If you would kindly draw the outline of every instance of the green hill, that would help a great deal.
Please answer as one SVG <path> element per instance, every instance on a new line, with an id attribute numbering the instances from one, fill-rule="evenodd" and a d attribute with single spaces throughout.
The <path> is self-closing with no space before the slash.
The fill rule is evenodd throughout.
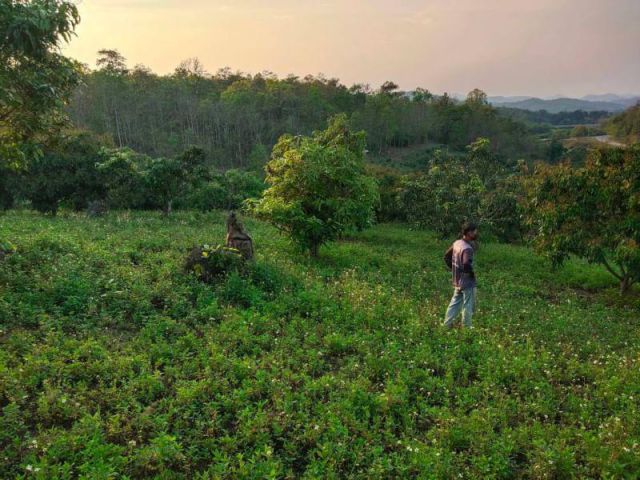
<path id="1" fill-rule="evenodd" d="M 97 220 L 66 214 L 53 218 L 11 211 L 0 218 L 3 231 L 19 248 L 0 263 L 0 478 L 436 478 L 633 478 L 640 470 L 640 369 L 637 291 L 622 304 L 614 280 L 600 268 L 575 261 L 556 273 L 526 248 L 484 243 L 477 254 L 479 305 L 474 329 L 445 331 L 440 326 L 451 291 L 441 257 L 448 242 L 401 226 L 381 225 L 323 249 L 317 262 L 297 254 L 271 227 L 248 219 L 258 258 L 246 276 L 233 275 L 210 287 L 181 272 L 184 258 L 190 246 L 224 238 L 223 215 L 180 212 L 167 220 L 154 213 L 114 213 Z"/>

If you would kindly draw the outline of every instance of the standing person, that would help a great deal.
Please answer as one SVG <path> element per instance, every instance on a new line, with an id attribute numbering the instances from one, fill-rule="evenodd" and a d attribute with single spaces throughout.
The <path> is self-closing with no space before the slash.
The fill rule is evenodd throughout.
<path id="1" fill-rule="evenodd" d="M 447 261 L 447 256 L 451 258 L 451 267 L 454 292 L 447 310 L 444 326 L 448 328 L 452 328 L 454 321 L 462 309 L 462 318 L 464 327 L 471 328 L 476 295 L 476 280 L 473 265 L 474 244 L 478 237 L 478 226 L 472 223 L 464 223 L 462 230 L 462 238 L 454 242 L 445 255 L 445 261 Z"/>

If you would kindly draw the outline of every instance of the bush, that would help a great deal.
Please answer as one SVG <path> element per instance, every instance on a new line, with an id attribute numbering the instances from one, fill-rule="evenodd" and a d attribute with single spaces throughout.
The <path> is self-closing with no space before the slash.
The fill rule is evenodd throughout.
<path id="1" fill-rule="evenodd" d="M 636 142 L 640 141 L 640 103 L 634 106 L 633 106 L 617 115 L 614 116 L 605 122 L 604 127 L 608 134 L 619 140 L 630 142 Z"/>
<path id="2" fill-rule="evenodd" d="M 571 136 L 576 137 L 584 137 L 589 136 L 590 132 L 588 127 L 584 125 L 578 125 L 573 128 L 571 132 Z"/>
<path id="3" fill-rule="evenodd" d="M 155 208 L 160 208 L 166 216 L 172 211 L 172 205 L 174 200 L 184 187 L 187 180 L 187 171 L 179 161 L 174 159 L 157 158 L 150 161 L 143 172 L 144 182 L 148 202 Z"/>
<path id="4" fill-rule="evenodd" d="M 212 247 L 207 245 L 193 247 L 186 259 L 185 266 L 186 271 L 195 274 L 197 278 L 205 282 L 213 282 L 222 278 L 233 272 L 243 272 L 245 267 L 245 262 L 241 254 L 238 250 L 219 245 Z"/>
<path id="5" fill-rule="evenodd" d="M 96 163 L 100 158 L 100 139 L 90 134 L 83 132 L 72 132 L 44 150 L 43 155 L 33 159 L 26 170 L 22 172 L 20 192 L 30 201 L 34 209 L 44 213 L 50 213 L 55 215 L 62 202 L 69 202 L 75 210 L 80 211 L 87 207 L 90 201 L 101 199 L 105 197 L 105 189 L 100 173 L 96 167 Z"/>
<path id="6" fill-rule="evenodd" d="M 142 171 L 150 161 L 149 157 L 137 153 L 129 149 L 110 150 L 105 149 L 101 151 L 102 160 L 98 165 L 98 169 L 103 176 L 107 190 L 107 201 L 110 208 L 144 208 L 146 200 L 144 179 Z"/>

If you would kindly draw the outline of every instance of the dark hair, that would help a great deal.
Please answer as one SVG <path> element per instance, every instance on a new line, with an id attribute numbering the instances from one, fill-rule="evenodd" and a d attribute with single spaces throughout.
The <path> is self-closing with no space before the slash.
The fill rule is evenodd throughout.
<path id="1" fill-rule="evenodd" d="M 472 231 L 477 230 L 478 226 L 475 223 L 471 222 L 465 222 L 462 227 L 461 233 L 463 237 L 464 236 L 468 234 L 468 233 Z"/>

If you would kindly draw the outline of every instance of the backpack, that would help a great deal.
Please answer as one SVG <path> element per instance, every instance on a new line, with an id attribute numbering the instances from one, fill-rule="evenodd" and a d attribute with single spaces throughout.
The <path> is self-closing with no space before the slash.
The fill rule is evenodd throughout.
<path id="1" fill-rule="evenodd" d="M 448 248 L 448 249 L 445 253 L 443 258 L 446 265 L 449 270 L 451 271 L 453 267 L 453 246 L 452 246 Z"/>

